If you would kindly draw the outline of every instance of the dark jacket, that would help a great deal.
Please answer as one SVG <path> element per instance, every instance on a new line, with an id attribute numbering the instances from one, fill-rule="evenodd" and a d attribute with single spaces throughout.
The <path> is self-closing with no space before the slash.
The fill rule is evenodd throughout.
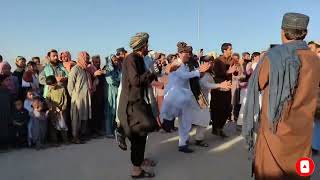
<path id="1" fill-rule="evenodd" d="M 2 87 L 0 87 L 0 100 L 1 98 L 0 105 L 0 149 L 8 146 L 9 144 L 9 136 L 10 124 L 12 121 L 13 105 L 12 101 L 12 97 L 9 90 L 5 89 Z"/>
<path id="2" fill-rule="evenodd" d="M 213 70 L 215 74 L 215 79 L 214 77 L 215 83 L 220 83 L 226 80 L 231 80 L 232 78 L 232 74 L 227 74 L 227 72 L 229 69 L 230 65 L 229 62 L 232 61 L 227 59 L 223 56 L 221 56 L 216 59 L 215 58 Z"/>
<path id="3" fill-rule="evenodd" d="M 19 89 L 22 85 L 22 81 L 23 75 L 25 71 L 24 70 L 20 72 L 21 71 L 15 70 L 12 75 L 17 77 L 18 79 L 19 85 Z"/>
<path id="4" fill-rule="evenodd" d="M 29 112 L 25 109 L 21 110 L 23 111 L 16 111 L 14 112 L 13 121 L 13 125 L 16 126 L 27 126 L 27 122 L 28 123 L 30 118 L 29 116 Z"/>
<path id="5" fill-rule="evenodd" d="M 132 132 L 138 130 L 133 128 L 137 128 L 136 124 L 141 124 L 143 120 L 147 117 L 153 118 L 152 112 L 148 112 L 152 109 L 145 110 L 140 108 L 145 108 L 143 104 L 147 92 L 148 86 L 150 86 L 151 82 L 156 79 L 156 75 L 148 71 L 146 71 L 143 57 L 133 52 L 127 56 L 122 65 L 122 87 L 119 104 L 118 115 L 121 125 L 125 132 L 126 136 L 130 137 Z M 143 127 L 139 127 L 142 135 L 147 132 Z"/>
<path id="6" fill-rule="evenodd" d="M 200 87 L 200 81 L 199 83 L 200 78 L 199 77 L 195 77 L 190 79 L 190 86 L 191 90 L 196 98 L 200 95 L 201 88 Z M 196 60 L 192 58 L 192 59 L 189 60 L 188 64 L 187 64 L 191 72 L 192 71 L 196 69 L 199 68 L 199 64 Z"/>
<path id="7" fill-rule="evenodd" d="M 190 87 L 193 94 L 201 109 L 208 107 L 208 103 L 206 99 L 201 90 L 200 81 L 200 77 L 194 77 L 189 80 L 190 82 Z M 193 59 L 190 59 L 188 63 L 188 68 L 189 66 L 190 71 L 194 71 L 195 69 L 199 68 L 199 64 L 198 61 L 192 58 Z"/>

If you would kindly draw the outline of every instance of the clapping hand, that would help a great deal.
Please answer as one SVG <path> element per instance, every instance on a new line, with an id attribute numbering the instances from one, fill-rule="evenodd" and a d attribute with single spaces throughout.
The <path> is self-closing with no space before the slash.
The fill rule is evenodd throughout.
<path id="1" fill-rule="evenodd" d="M 103 74 L 103 70 L 100 69 L 94 72 L 94 76 L 99 76 Z"/>
<path id="2" fill-rule="evenodd" d="M 201 65 L 200 65 L 199 69 L 200 73 L 202 73 L 207 72 L 210 68 L 210 64 L 209 63 L 205 63 Z"/>
<path id="3" fill-rule="evenodd" d="M 237 67 L 238 66 L 234 65 L 230 67 L 228 71 L 228 73 L 232 74 L 233 73 L 236 71 L 237 71 Z"/>
<path id="4" fill-rule="evenodd" d="M 231 82 L 232 81 L 225 81 L 219 84 L 219 88 L 220 88 L 227 91 L 228 90 L 230 90 L 232 85 Z"/>

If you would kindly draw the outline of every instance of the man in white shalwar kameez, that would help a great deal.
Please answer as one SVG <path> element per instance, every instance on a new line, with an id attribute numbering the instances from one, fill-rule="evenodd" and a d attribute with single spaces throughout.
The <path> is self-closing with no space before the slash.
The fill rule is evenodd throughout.
<path id="1" fill-rule="evenodd" d="M 171 120 L 178 116 L 179 122 L 179 126 L 178 130 L 179 136 L 179 152 L 190 153 L 194 151 L 188 147 L 189 135 L 192 125 L 193 119 L 190 113 L 194 107 L 192 106 L 194 98 L 193 94 L 191 90 L 189 80 L 194 77 L 200 77 L 200 73 L 206 72 L 209 68 L 209 64 L 204 64 L 200 66 L 199 70 L 190 71 L 188 66 L 186 64 L 190 59 L 192 52 L 192 47 L 187 45 L 186 43 L 178 43 L 179 60 L 181 64 L 179 68 L 175 71 L 169 74 L 169 80 L 168 84 L 165 89 L 164 98 L 163 104 L 161 112 L 161 119 Z M 173 62 L 173 68 L 177 68 L 177 64 Z"/>

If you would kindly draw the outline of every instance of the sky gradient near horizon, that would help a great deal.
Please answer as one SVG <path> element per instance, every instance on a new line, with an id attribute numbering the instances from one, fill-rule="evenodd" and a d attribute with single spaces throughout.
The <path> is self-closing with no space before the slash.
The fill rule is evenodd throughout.
<path id="1" fill-rule="evenodd" d="M 33 56 L 44 57 L 48 50 L 54 48 L 60 51 L 69 50 L 75 60 L 78 51 L 87 50 L 91 55 L 99 54 L 103 57 L 115 52 L 115 49 L 122 46 L 128 49 L 129 40 L 131 36 L 137 32 L 144 31 L 150 34 L 150 49 L 167 53 L 175 52 L 177 41 L 185 41 L 191 44 L 195 50 L 202 48 L 207 52 L 213 50 L 218 52 L 222 42 L 231 42 L 236 52 L 265 50 L 270 44 L 280 43 L 280 28 L 283 14 L 287 12 L 300 12 L 310 16 L 308 40 L 320 39 L 320 0 L 270 0 L 266 1 L 248 0 L 243 1 L 235 0 L 224 1 L 208 0 L 145 0 L 136 1 L 128 0 L 119 1 L 115 0 L 57 0 L 53 1 L 45 0 L 1 0 L 0 7 L 0 53 L 7 61 L 12 62 L 16 56 L 21 55 L 29 59 Z M 200 37 L 198 40 L 198 21 L 197 10 L 199 6 L 200 12 Z"/>

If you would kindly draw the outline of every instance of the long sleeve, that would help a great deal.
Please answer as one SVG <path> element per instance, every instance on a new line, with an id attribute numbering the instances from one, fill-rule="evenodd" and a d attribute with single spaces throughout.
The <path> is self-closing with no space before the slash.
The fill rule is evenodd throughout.
<path id="1" fill-rule="evenodd" d="M 226 71 L 223 66 L 224 66 L 223 62 L 219 60 L 215 61 L 215 66 L 214 64 L 213 70 L 215 74 L 215 81 L 218 82 L 224 82 L 222 81 L 226 80 L 226 75 L 227 77 Z"/>
<path id="2" fill-rule="evenodd" d="M 75 87 L 76 81 L 77 68 L 73 67 L 75 68 L 71 68 L 73 69 L 70 71 L 68 80 L 67 89 L 70 96 L 72 96 L 72 93 Z"/>
<path id="3" fill-rule="evenodd" d="M 190 79 L 196 77 L 200 77 L 200 73 L 199 70 L 189 71 L 188 72 L 188 68 L 184 65 L 183 65 L 175 72 L 178 77 L 185 80 L 188 79 Z"/>
<path id="4" fill-rule="evenodd" d="M 269 73 L 270 67 L 269 60 L 265 55 L 264 59 L 265 58 L 260 67 L 259 72 L 259 88 L 260 90 L 264 90 L 268 84 L 269 82 Z"/>
<path id="5" fill-rule="evenodd" d="M 39 83 L 43 85 L 46 85 L 46 80 L 45 71 L 43 70 L 39 75 Z"/>
<path id="6" fill-rule="evenodd" d="M 63 93 L 62 98 L 62 110 L 67 110 L 67 103 L 68 105 L 67 94 L 66 92 L 63 88 L 63 92 L 62 90 Z"/>
<path id="7" fill-rule="evenodd" d="M 51 95 L 51 89 L 49 89 L 47 95 L 45 99 L 46 99 L 46 102 L 48 106 L 48 108 L 52 108 L 52 104 Z"/>
<path id="8" fill-rule="evenodd" d="M 200 80 L 200 85 L 207 89 L 216 89 L 220 87 L 215 83 L 213 79 L 212 80 L 212 84 L 210 81 L 210 75 L 207 74 L 203 76 Z"/>
<path id="9" fill-rule="evenodd" d="M 148 85 L 157 77 L 155 75 L 148 71 L 147 71 L 141 75 L 138 74 L 136 63 L 135 64 L 134 60 L 129 58 L 129 59 L 126 60 L 126 62 L 128 78 L 129 81 L 132 86 L 141 87 Z"/>
<path id="10" fill-rule="evenodd" d="M 30 101 L 26 99 L 24 102 L 24 108 L 30 112 L 33 110 L 32 107 L 31 102 Z"/>

